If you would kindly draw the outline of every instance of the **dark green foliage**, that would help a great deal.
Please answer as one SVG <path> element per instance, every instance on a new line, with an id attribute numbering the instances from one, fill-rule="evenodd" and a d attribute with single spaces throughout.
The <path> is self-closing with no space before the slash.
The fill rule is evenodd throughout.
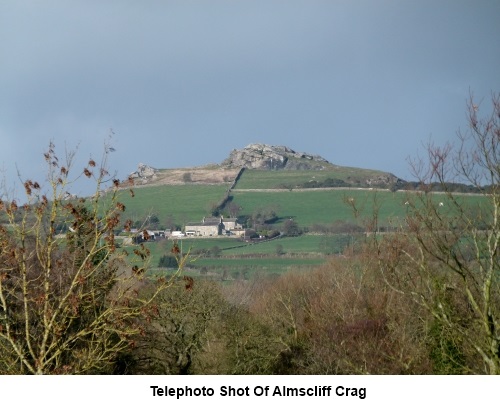
<path id="1" fill-rule="evenodd" d="M 406 182 L 402 183 L 399 183 L 392 187 L 395 190 L 399 190 L 437 192 L 469 193 L 472 194 L 482 194 L 490 192 L 491 188 L 491 185 L 487 185 L 483 187 L 478 187 L 473 185 L 467 184 L 447 182 L 433 182 L 425 184 L 421 182 Z"/>
<path id="2" fill-rule="evenodd" d="M 222 253 L 222 249 L 216 245 L 209 249 L 209 252 L 210 256 L 215 257 L 219 257 Z"/>
<path id="3" fill-rule="evenodd" d="M 152 214 L 148 216 L 148 222 L 147 226 L 150 228 L 157 229 L 160 227 L 160 220 L 157 214 Z"/>
<path id="4" fill-rule="evenodd" d="M 164 255 L 159 259 L 158 266 L 158 267 L 165 268 L 176 268 L 178 267 L 178 263 L 176 257 L 172 255 Z"/>
<path id="5" fill-rule="evenodd" d="M 270 224 L 274 222 L 278 219 L 278 213 L 277 215 L 278 207 L 271 205 L 267 206 L 262 206 L 257 208 L 252 212 L 251 217 L 252 223 L 254 227 L 259 226 L 266 224 Z"/>
<path id="6" fill-rule="evenodd" d="M 275 250 L 277 255 L 281 256 L 281 255 L 285 254 L 285 252 L 283 246 L 284 245 L 278 244 L 277 243 Z"/>
<path id="7" fill-rule="evenodd" d="M 291 219 L 289 219 L 284 222 L 283 227 L 283 233 L 287 236 L 298 236 L 302 234 L 302 231 L 295 220 Z"/>
<path id="8" fill-rule="evenodd" d="M 344 187 L 348 187 L 351 185 L 343 180 L 331 178 L 326 178 L 328 179 L 321 180 L 319 181 L 313 180 L 303 183 L 297 187 L 301 188 L 325 188 Z"/>

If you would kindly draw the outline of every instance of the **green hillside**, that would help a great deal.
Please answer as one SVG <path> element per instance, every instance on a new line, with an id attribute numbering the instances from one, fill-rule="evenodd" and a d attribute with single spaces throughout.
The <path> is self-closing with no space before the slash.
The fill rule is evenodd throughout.
<path id="1" fill-rule="evenodd" d="M 170 185 L 143 187 L 135 188 L 133 198 L 129 190 L 120 191 L 119 200 L 126 205 L 125 217 L 135 221 L 141 221 L 145 219 L 147 215 L 154 214 L 158 216 L 160 223 L 164 223 L 169 216 L 173 217 L 177 223 L 181 224 L 190 221 L 199 221 L 203 217 L 209 215 L 211 206 L 220 202 L 223 198 L 227 190 L 227 185 Z"/>
<path id="2" fill-rule="evenodd" d="M 377 189 L 337 188 L 311 188 L 297 189 L 273 188 L 285 181 L 302 182 L 313 175 L 308 171 L 277 171 L 247 170 L 230 193 L 231 201 L 240 206 L 239 216 L 250 216 L 258 208 L 273 207 L 277 214 L 277 225 L 287 219 L 292 218 L 304 226 L 310 226 L 319 223 L 323 224 L 338 221 L 360 222 L 363 217 L 370 216 L 377 206 L 380 224 L 387 224 L 391 219 L 403 217 L 406 213 L 405 201 L 409 198 L 405 192 L 393 192 Z M 120 190 L 119 200 L 126 205 L 125 217 L 135 220 L 141 220 L 151 214 L 157 215 L 162 223 L 168 216 L 172 216 L 181 224 L 191 221 L 197 221 L 210 214 L 214 205 L 222 202 L 228 190 L 228 184 L 186 184 L 182 185 L 155 185 L 135 188 L 132 196 L 129 189 Z M 462 197 L 467 204 L 474 205 L 483 199 L 480 195 L 470 194 Z M 347 202 L 349 200 L 354 203 L 360 211 L 358 218 L 355 218 L 353 211 Z M 313 172 L 316 179 L 328 178 L 328 172 Z M 437 202 L 447 199 L 443 194 L 437 193 L 433 197 Z M 222 208 L 222 213 L 228 215 L 227 209 Z"/>
<path id="3" fill-rule="evenodd" d="M 309 183 L 316 182 L 320 183 L 329 179 L 342 181 L 349 184 L 354 187 L 359 186 L 366 187 L 368 179 L 373 179 L 382 176 L 387 176 L 387 173 L 375 170 L 336 166 L 322 170 L 256 170 L 246 169 L 237 183 L 236 189 L 273 189 L 302 187 Z"/>
<path id="4" fill-rule="evenodd" d="M 184 238 L 179 243 L 183 252 L 191 252 L 193 260 L 189 262 L 186 271 L 194 276 L 204 275 L 220 280 L 230 280 L 252 277 L 255 273 L 278 274 L 292 269 L 307 270 L 315 267 L 328 260 L 329 255 L 343 253 L 346 248 L 354 246 L 365 237 L 362 232 L 376 210 L 380 227 L 399 224 L 406 214 L 408 207 L 405 203 L 412 195 L 402 191 L 394 192 L 382 189 L 363 187 L 309 188 L 304 184 L 312 182 L 320 183 L 330 179 L 344 179 L 352 182 L 355 174 L 360 179 L 375 178 L 383 172 L 344 168 L 334 168 L 320 171 L 304 170 L 245 170 L 230 192 L 227 202 L 239 208 L 237 216 L 251 227 L 253 213 L 271 208 L 276 216 L 263 227 L 282 231 L 286 220 L 292 219 L 305 233 L 297 237 L 285 237 L 260 243 L 249 243 L 236 238 L 221 236 L 213 238 Z M 214 207 L 218 205 L 220 214 L 230 216 L 230 205 L 223 203 L 230 187 L 229 183 L 209 184 L 191 182 L 183 184 L 153 184 L 135 188 L 133 198 L 129 189 L 120 190 L 119 200 L 127 206 L 123 218 L 137 222 L 144 221 L 148 215 L 155 215 L 159 220 L 159 228 L 165 226 L 169 221 L 182 228 L 188 222 L 199 221 L 205 216 L 211 215 Z M 167 271 L 158 267 L 160 257 L 170 254 L 173 241 L 163 240 L 159 242 L 146 244 L 152 253 L 151 272 Z M 446 194 L 436 193 L 431 195 L 445 215 L 455 216 L 455 208 L 447 202 Z M 471 209 L 482 201 L 483 197 L 476 195 L 465 195 L 459 199 Z M 341 223 L 351 227 L 347 231 L 335 224 Z M 211 177 L 208 169 L 204 169 L 206 177 Z M 349 233 L 356 228 L 358 233 Z M 353 212 L 353 204 L 358 211 Z"/>
<path id="5" fill-rule="evenodd" d="M 275 207 L 279 218 L 278 223 L 290 218 L 298 222 L 300 226 L 310 226 L 314 224 L 321 224 L 332 223 L 336 221 L 345 221 L 356 222 L 351 208 L 345 201 L 350 198 L 354 199 L 357 205 L 362 209 L 365 216 L 370 215 L 373 211 L 375 204 L 380 207 L 380 222 L 385 225 L 391 218 L 405 216 L 405 193 L 392 193 L 387 191 L 363 190 L 323 190 L 319 189 L 295 191 L 269 191 L 259 192 L 245 191 L 237 189 L 232 192 L 234 202 L 242 206 L 241 215 L 251 215 L 256 209 L 271 206 Z"/>
<path id="6" fill-rule="evenodd" d="M 239 216 L 251 216 L 256 209 L 272 206 L 276 210 L 278 217 L 277 223 L 282 223 L 285 219 L 293 218 L 302 226 L 310 226 L 317 223 L 331 223 L 339 220 L 348 221 L 354 221 L 352 209 L 344 202 L 348 198 L 354 198 L 359 206 L 363 208 L 366 213 L 370 213 L 373 209 L 374 199 L 380 204 L 380 214 L 381 222 L 385 223 L 391 217 L 405 215 L 404 201 L 405 197 L 404 193 L 391 193 L 386 191 L 346 189 L 307 189 L 290 191 L 283 189 L 264 191 L 257 191 L 245 190 L 239 187 L 231 191 L 232 201 L 242 207 Z M 160 223 L 164 223 L 168 217 L 173 217 L 177 224 L 181 225 L 191 221 L 198 221 L 205 216 L 209 216 L 214 204 L 222 201 L 227 191 L 227 185 L 166 185 L 160 186 L 141 187 L 134 189 L 134 198 L 127 189 L 120 192 L 119 200 L 127 206 L 123 217 L 136 221 L 142 221 L 149 215 L 154 214 L 159 218 Z"/>

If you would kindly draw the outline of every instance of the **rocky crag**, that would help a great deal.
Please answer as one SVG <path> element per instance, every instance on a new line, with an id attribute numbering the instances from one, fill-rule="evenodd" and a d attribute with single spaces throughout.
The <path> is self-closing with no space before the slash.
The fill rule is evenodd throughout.
<path id="1" fill-rule="evenodd" d="M 159 170 L 147 165 L 143 163 L 139 163 L 138 166 L 137 170 L 130 174 L 129 178 L 139 182 L 139 184 L 144 184 L 148 182 L 150 180 L 155 180 L 157 176 L 155 175 L 157 174 Z"/>
<path id="2" fill-rule="evenodd" d="M 221 164 L 179 169 L 159 169 L 140 163 L 136 171 L 130 174 L 129 178 L 134 179 L 136 185 L 182 184 L 186 183 L 209 184 L 231 183 L 233 187 L 243 169 L 272 170 L 303 170 L 326 171 L 332 174 L 328 179 L 336 184 L 334 188 L 343 185 L 351 187 L 402 188 L 405 182 L 390 173 L 380 171 L 345 167 L 335 165 L 320 156 L 303 152 L 297 152 L 286 146 L 275 146 L 258 143 L 253 143 L 241 149 L 233 149 L 229 155 Z M 317 187 L 327 187 L 327 184 L 318 184 Z"/>
<path id="3" fill-rule="evenodd" d="M 230 152 L 229 157 L 222 162 L 221 166 L 227 168 L 235 168 L 269 170 L 324 170 L 331 171 L 333 178 L 342 178 L 345 185 L 350 186 L 385 188 L 402 188 L 405 182 L 397 177 L 390 173 L 375 170 L 371 170 L 352 168 L 347 168 L 332 164 L 324 158 L 318 155 L 301 152 L 297 152 L 286 146 L 275 146 L 258 143 L 254 143 L 249 145 L 242 149 L 235 149 Z M 353 172 L 349 177 L 345 175 L 346 171 Z"/>
<path id="4" fill-rule="evenodd" d="M 265 169 L 306 170 L 322 170 L 328 167 L 333 167 L 333 165 L 319 155 L 313 155 L 302 152 L 297 152 L 285 146 L 273 146 L 265 144 L 256 143 L 249 145 L 242 149 L 235 149 L 231 151 L 229 157 L 222 162 L 220 166 L 231 168 Z"/>

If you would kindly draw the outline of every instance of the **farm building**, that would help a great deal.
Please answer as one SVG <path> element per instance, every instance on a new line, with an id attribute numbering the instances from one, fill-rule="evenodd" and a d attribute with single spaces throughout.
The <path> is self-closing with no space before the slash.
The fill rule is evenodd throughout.
<path id="1" fill-rule="evenodd" d="M 235 218 L 225 218 L 221 217 L 222 221 L 222 232 L 226 234 L 227 235 L 240 236 L 244 234 L 244 230 L 242 225 L 238 223 L 237 219 Z"/>
<path id="2" fill-rule="evenodd" d="M 202 236 L 209 237 L 213 236 L 235 234 L 239 235 L 242 231 L 242 226 L 238 223 L 236 218 L 224 218 L 221 216 L 220 218 L 214 217 L 204 217 L 201 222 L 191 222 L 186 224 L 185 231 L 186 236 Z"/>

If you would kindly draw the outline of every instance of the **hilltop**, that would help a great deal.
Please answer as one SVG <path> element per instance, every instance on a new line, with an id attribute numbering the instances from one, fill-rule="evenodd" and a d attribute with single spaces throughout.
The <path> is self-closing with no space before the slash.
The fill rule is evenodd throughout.
<path id="1" fill-rule="evenodd" d="M 140 163 L 137 170 L 129 175 L 135 180 L 136 185 L 153 186 L 183 184 L 226 184 L 234 186 L 243 170 L 257 171 L 256 176 L 281 178 L 286 177 L 287 187 L 312 187 L 345 186 L 389 188 L 395 185 L 400 185 L 405 182 L 392 174 L 383 171 L 340 166 L 331 163 L 320 155 L 303 152 L 298 152 L 286 146 L 276 146 L 258 143 L 253 143 L 241 149 L 233 149 L 227 158 L 220 163 L 203 166 L 171 169 L 159 169 Z M 304 176 L 308 172 L 312 172 L 310 179 L 316 179 L 308 184 L 303 184 Z"/>
<path id="2" fill-rule="evenodd" d="M 320 156 L 302 152 L 297 152 L 286 146 L 275 146 L 257 143 L 251 144 L 240 150 L 235 149 L 231 151 L 229 157 L 222 162 L 221 166 L 231 168 L 242 168 L 268 170 L 277 170 L 281 169 L 288 170 L 322 170 L 335 166 Z"/>

